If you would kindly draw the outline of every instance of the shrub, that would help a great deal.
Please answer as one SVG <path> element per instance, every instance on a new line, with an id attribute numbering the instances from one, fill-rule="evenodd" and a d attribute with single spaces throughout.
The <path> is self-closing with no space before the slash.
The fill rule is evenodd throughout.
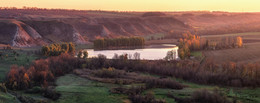
<path id="1" fill-rule="evenodd" d="M 115 93 L 122 94 L 133 95 L 140 94 L 147 89 L 145 86 L 133 86 L 130 88 L 125 88 L 121 87 L 113 88 L 110 90 L 110 92 Z"/>
<path id="2" fill-rule="evenodd" d="M 35 94 L 33 93 L 39 93 L 43 92 L 43 89 L 41 87 L 37 86 L 33 87 L 32 89 L 28 89 L 24 92 L 27 93 Z"/>
<path id="3" fill-rule="evenodd" d="M 149 89 L 143 86 L 138 86 L 136 87 L 132 87 L 128 89 L 128 88 L 119 87 L 117 88 L 112 88 L 110 91 L 110 92 L 115 93 L 124 94 L 128 95 L 128 98 L 134 103 L 166 103 L 166 101 L 165 100 L 161 100 L 155 99 L 155 98 L 152 93 L 149 93 L 143 96 L 141 93 L 147 89 Z"/>
<path id="4" fill-rule="evenodd" d="M 152 95 L 154 94 L 149 93 L 145 95 L 144 96 L 140 94 L 134 95 L 129 95 L 128 98 L 134 103 L 166 103 L 166 101 L 164 100 L 160 100 L 154 99 L 156 98 Z"/>
<path id="5" fill-rule="evenodd" d="M 54 88 L 50 87 L 49 87 L 45 89 L 44 88 L 43 95 L 44 97 L 49 98 L 53 100 L 55 100 L 60 99 L 58 98 L 62 95 L 61 94 L 56 92 Z"/>
<path id="6" fill-rule="evenodd" d="M 192 95 L 192 100 L 197 103 L 233 103 L 229 101 L 226 97 L 222 96 L 216 92 L 211 93 L 205 89 L 199 91 L 195 91 Z"/>
<path id="7" fill-rule="evenodd" d="M 104 68 L 100 70 L 97 71 L 97 73 L 96 71 L 94 75 L 102 78 L 119 78 L 123 76 L 124 76 L 125 72 L 121 70 L 117 70 L 114 68 L 110 67 L 108 68 Z"/>
<path id="8" fill-rule="evenodd" d="M 233 103 L 226 98 L 228 97 L 226 97 L 221 94 L 220 94 L 216 91 L 215 91 L 212 93 L 205 89 L 204 89 L 202 90 L 201 90 L 193 92 L 192 96 L 190 97 L 192 98 L 180 98 L 175 96 L 171 94 L 168 94 L 168 97 L 173 98 L 174 98 L 176 102 L 181 103 Z"/>
<path id="9" fill-rule="evenodd" d="M 143 78 L 143 80 L 146 84 L 148 88 L 164 88 L 179 89 L 183 89 L 185 86 L 179 83 L 174 80 L 167 78 L 160 79 L 154 78 Z"/>
<path id="10" fill-rule="evenodd" d="M 7 93 L 7 89 L 4 83 L 1 83 L 0 86 L 0 91 L 5 92 L 3 93 Z"/>

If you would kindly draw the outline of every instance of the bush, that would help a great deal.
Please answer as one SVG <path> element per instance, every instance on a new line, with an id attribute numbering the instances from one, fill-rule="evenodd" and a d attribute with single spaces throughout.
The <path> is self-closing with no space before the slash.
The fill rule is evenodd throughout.
<path id="1" fill-rule="evenodd" d="M 174 80 L 167 78 L 160 79 L 154 78 L 144 78 L 143 80 L 146 84 L 148 88 L 164 88 L 179 89 L 183 89 L 185 86 L 179 83 Z"/>
<path id="2" fill-rule="evenodd" d="M 149 93 L 148 94 L 143 96 L 144 95 L 139 94 L 135 95 L 129 95 L 128 98 L 134 103 L 166 103 L 166 101 L 164 100 L 160 100 L 154 99 L 156 98 L 152 95 L 154 94 Z"/>
<path id="3" fill-rule="evenodd" d="M 56 92 L 54 88 L 50 87 L 49 87 L 45 89 L 44 88 L 43 95 L 44 97 L 49 98 L 53 100 L 55 100 L 60 99 L 58 98 L 62 95 L 61 94 Z"/>
<path id="4" fill-rule="evenodd" d="M 27 93 L 35 94 L 33 93 L 39 93 L 43 92 L 43 89 L 41 87 L 37 86 L 33 87 L 32 89 L 28 89 L 24 92 Z"/>
<path id="5" fill-rule="evenodd" d="M 171 94 L 168 94 L 168 97 L 173 98 L 174 98 L 177 103 L 233 103 L 227 99 L 228 98 L 224 96 L 216 91 L 215 91 L 212 93 L 205 89 L 204 89 L 202 90 L 201 90 L 193 92 L 192 96 L 190 97 L 192 98 L 180 98 L 175 96 Z"/>
<path id="6" fill-rule="evenodd" d="M 197 103 L 231 103 L 226 97 L 222 96 L 218 93 L 217 92 L 211 93 L 205 89 L 199 91 L 195 91 L 192 95 L 192 100 Z"/>
<path id="7" fill-rule="evenodd" d="M 0 91 L 5 92 L 3 93 L 7 93 L 7 89 L 4 83 L 1 83 L 0 86 Z"/>
<path id="8" fill-rule="evenodd" d="M 121 70 L 117 70 L 114 68 L 110 67 L 108 68 L 104 68 L 100 70 L 97 71 L 94 75 L 98 77 L 105 78 L 119 78 L 125 75 L 125 72 Z"/>
<path id="9" fill-rule="evenodd" d="M 113 88 L 110 90 L 110 92 L 115 93 L 122 94 L 133 95 L 140 94 L 147 89 L 149 89 L 144 86 L 135 86 L 137 87 L 132 86 L 131 88 L 125 88 L 121 87 Z"/>
<path id="10" fill-rule="evenodd" d="M 149 88 L 147 88 L 142 86 L 138 86 L 136 87 L 126 88 L 120 87 L 111 89 L 110 92 L 115 93 L 124 94 L 128 95 L 128 97 L 132 102 L 133 103 L 166 103 L 166 101 L 164 100 L 160 100 L 154 99 L 156 98 L 152 95 L 154 94 L 148 93 L 148 94 L 143 96 L 141 93 L 147 89 Z"/>

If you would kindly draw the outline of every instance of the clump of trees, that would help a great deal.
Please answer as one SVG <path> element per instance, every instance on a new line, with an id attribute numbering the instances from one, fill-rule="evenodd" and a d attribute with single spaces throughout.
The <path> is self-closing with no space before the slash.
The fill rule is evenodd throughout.
<path id="1" fill-rule="evenodd" d="M 78 53 L 77 57 L 79 58 L 83 58 L 84 59 L 88 58 L 88 53 L 89 52 L 80 50 Z"/>
<path id="2" fill-rule="evenodd" d="M 183 59 L 190 57 L 190 54 L 191 50 L 199 50 L 201 49 L 200 38 L 199 36 L 194 35 L 189 32 L 185 33 L 181 36 L 183 37 L 179 39 L 179 46 L 178 44 L 179 48 L 178 53 L 180 58 Z"/>
<path id="3" fill-rule="evenodd" d="M 136 47 L 144 46 L 145 44 L 145 39 L 142 37 L 122 37 L 118 38 L 111 38 L 113 39 L 104 38 L 106 39 L 102 38 L 94 40 L 94 48 L 98 49 L 102 49 L 117 48 L 121 48 Z"/>
<path id="4" fill-rule="evenodd" d="M 23 67 L 19 67 L 15 65 L 11 67 L 11 68 L 7 75 L 6 80 L 6 87 L 10 89 L 21 90 L 30 88 L 34 86 L 38 86 L 47 87 L 48 85 L 52 85 L 56 77 L 64 75 L 64 74 L 72 72 L 75 68 L 80 68 L 84 61 L 82 61 L 66 53 L 64 53 L 58 56 L 50 57 L 46 59 L 42 59 L 34 61 L 28 68 Z"/>
<path id="5" fill-rule="evenodd" d="M 208 40 L 202 40 L 203 49 L 208 50 L 222 49 L 231 48 L 238 48 L 243 47 L 243 41 L 242 37 L 238 36 L 239 37 L 228 37 L 216 38 L 216 40 L 206 39 Z"/>
<path id="6" fill-rule="evenodd" d="M 72 55 L 76 54 L 75 53 L 75 45 L 71 42 L 67 43 L 56 43 L 45 46 L 42 46 L 42 50 L 41 50 L 43 55 L 48 56 L 57 56 L 63 53 L 68 53 Z"/>
<path id="7" fill-rule="evenodd" d="M 228 37 L 222 38 L 210 39 L 206 38 L 201 39 L 199 36 L 192 34 L 189 32 L 185 33 L 184 32 L 179 40 L 179 48 L 178 53 L 180 58 L 183 59 L 188 58 L 190 57 L 190 53 L 191 51 L 202 50 L 210 50 L 221 49 L 230 48 L 234 48 L 239 47 L 237 48 L 243 47 L 243 41 L 242 37 Z"/>
<path id="8" fill-rule="evenodd" d="M 173 60 L 177 59 L 176 58 L 177 52 L 173 50 L 169 50 L 171 51 L 168 51 L 165 58 L 164 59 L 168 61 Z"/>

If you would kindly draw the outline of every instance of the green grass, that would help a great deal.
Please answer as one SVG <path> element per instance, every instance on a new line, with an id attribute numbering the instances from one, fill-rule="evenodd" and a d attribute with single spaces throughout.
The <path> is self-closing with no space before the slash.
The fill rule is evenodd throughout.
<path id="1" fill-rule="evenodd" d="M 232 98 L 236 98 L 240 100 L 244 103 L 260 103 L 260 88 L 254 88 L 256 89 L 248 88 L 232 88 L 228 90 L 227 89 L 226 93 L 228 97 Z"/>
<path id="2" fill-rule="evenodd" d="M 201 51 L 193 51 L 195 52 L 191 52 L 191 56 L 192 56 L 199 58 L 203 58 L 201 57 L 203 56 Z"/>
<path id="3" fill-rule="evenodd" d="M 76 47 L 77 52 L 78 51 L 84 49 L 92 49 L 94 45 L 92 44 L 94 43 L 89 43 L 91 44 L 77 44 Z"/>
<path id="4" fill-rule="evenodd" d="M 166 35 L 163 33 L 157 33 L 155 34 L 147 35 L 143 36 L 145 40 L 151 40 L 153 37 L 153 40 L 156 40 L 164 37 Z"/>
<path id="5" fill-rule="evenodd" d="M 52 102 L 55 103 L 122 103 L 124 96 L 125 95 L 112 94 L 109 92 L 110 88 L 114 87 L 115 85 L 96 82 L 70 74 L 68 74 L 57 79 L 56 84 L 58 85 L 56 88 L 57 91 L 62 94 L 62 95 L 58 101 Z"/>
<path id="6" fill-rule="evenodd" d="M 12 96 L 6 93 L 4 93 L 0 91 L 0 103 L 17 103 L 17 100 Z"/>
<path id="7" fill-rule="evenodd" d="M 14 55 L 13 51 L 9 50 L 5 51 L 7 50 L 0 50 L 1 54 L 2 52 L 3 58 L 0 57 L 0 82 L 2 82 L 5 77 L 5 76 L 9 70 L 11 66 L 11 65 L 15 64 L 19 66 L 28 66 L 31 62 L 37 58 L 38 58 L 38 57 L 32 54 L 28 54 L 27 56 L 26 52 L 19 50 L 15 50 L 18 54 L 19 52 L 19 56 L 16 56 Z M 15 56 L 16 57 L 16 61 L 15 58 Z"/>

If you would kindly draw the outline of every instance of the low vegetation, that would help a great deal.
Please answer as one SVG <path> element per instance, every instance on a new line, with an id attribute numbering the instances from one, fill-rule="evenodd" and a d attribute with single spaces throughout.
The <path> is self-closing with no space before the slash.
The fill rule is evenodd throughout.
<path id="1" fill-rule="evenodd" d="M 221 93 L 220 94 L 218 90 L 214 90 L 213 94 L 212 92 L 211 94 L 208 90 L 204 89 L 203 90 L 195 91 L 190 98 L 182 98 L 176 97 L 170 94 L 168 94 L 168 96 L 175 99 L 175 101 L 177 101 L 179 103 L 233 103 L 226 98 L 228 97 L 224 97 Z M 237 102 L 235 101 L 234 101 L 235 103 Z"/>

